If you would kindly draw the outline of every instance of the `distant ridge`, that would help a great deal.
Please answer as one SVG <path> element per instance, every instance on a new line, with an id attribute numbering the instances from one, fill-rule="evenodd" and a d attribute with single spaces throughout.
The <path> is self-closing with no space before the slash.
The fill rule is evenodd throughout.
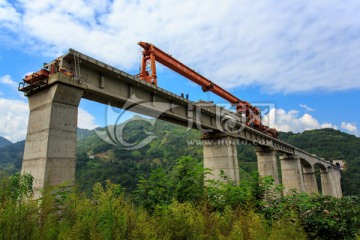
<path id="1" fill-rule="evenodd" d="M 13 144 L 13 143 L 5 138 L 0 136 L 0 148 L 1 148 L 8 145 Z"/>

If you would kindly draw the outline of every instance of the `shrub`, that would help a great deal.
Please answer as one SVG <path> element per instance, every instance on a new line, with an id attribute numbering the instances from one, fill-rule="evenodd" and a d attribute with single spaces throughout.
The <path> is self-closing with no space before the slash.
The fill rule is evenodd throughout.
<path id="1" fill-rule="evenodd" d="M 169 207 L 159 210 L 156 214 L 156 221 L 158 224 L 158 239 L 202 239 L 203 234 L 205 230 L 204 225 L 204 220 L 203 216 L 199 210 L 197 210 L 190 202 L 181 203 L 174 201 Z"/>

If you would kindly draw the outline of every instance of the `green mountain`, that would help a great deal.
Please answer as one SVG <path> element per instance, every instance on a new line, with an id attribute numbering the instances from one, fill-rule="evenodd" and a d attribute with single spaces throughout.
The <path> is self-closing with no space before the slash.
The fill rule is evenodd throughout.
<path id="1" fill-rule="evenodd" d="M 86 137 L 90 136 L 93 132 L 92 130 L 79 128 L 77 130 L 77 139 L 79 140 Z"/>
<path id="2" fill-rule="evenodd" d="M 141 148 L 132 150 L 127 150 L 125 146 L 117 143 L 114 145 L 107 143 L 103 140 L 94 132 L 89 136 L 78 141 L 77 150 L 77 170 L 76 177 L 81 189 L 89 192 L 92 185 L 96 182 L 103 181 L 110 178 L 112 182 L 119 183 L 129 191 L 135 188 L 139 177 L 148 177 L 152 170 L 160 167 L 170 168 L 175 164 L 175 160 L 182 156 L 191 156 L 197 159 L 202 159 L 202 149 L 200 145 L 188 145 L 186 141 L 192 139 L 197 140 L 201 138 L 201 132 L 193 130 L 187 131 L 184 127 L 161 121 L 152 122 L 150 123 L 141 118 L 136 118 L 127 124 L 118 126 L 118 132 L 123 126 L 123 140 L 118 133 L 118 136 L 112 137 L 114 142 L 119 141 L 124 141 L 128 144 L 140 142 L 148 137 L 155 137 L 150 143 Z M 98 131 L 104 131 L 108 130 L 111 134 L 114 130 L 114 126 L 107 128 L 99 128 Z"/>
<path id="3" fill-rule="evenodd" d="M 169 168 L 175 165 L 175 160 L 182 156 L 189 156 L 202 161 L 201 131 L 188 130 L 184 127 L 158 120 L 147 120 L 137 117 L 126 123 L 106 128 L 97 128 L 99 132 L 108 132 L 102 138 L 107 141 L 102 140 L 94 130 L 78 129 L 77 158 L 77 165 L 76 178 L 80 189 L 89 192 L 94 183 L 110 179 L 115 183 L 119 183 L 129 191 L 135 188 L 139 178 L 149 176 L 150 172 L 158 167 Z M 279 138 L 284 141 L 329 160 L 345 160 L 347 168 L 342 174 L 342 180 L 344 195 L 360 195 L 360 138 L 332 129 L 309 130 L 302 133 L 280 133 Z M 10 174 L 20 170 L 24 144 L 22 141 L 0 149 L 0 168 L 3 174 Z M 253 147 L 248 145 L 238 145 L 238 155 L 241 177 L 257 169 L 256 157 Z M 138 149 L 127 150 L 125 145 L 132 146 L 141 142 L 148 137 L 155 138 L 148 144 Z"/>
<path id="4" fill-rule="evenodd" d="M 12 144 L 12 142 L 3 137 L 0 136 L 0 148 L 1 148 L 8 145 Z"/>
<path id="5" fill-rule="evenodd" d="M 0 147 L 0 176 L 9 175 L 20 171 L 22 162 L 23 154 L 24 150 L 25 140 L 17 142 L 18 143 L 13 143 L 7 140 L 4 138 L 0 137 L 0 144 L 2 139 L 5 139 L 5 140 L 10 143 L 2 147 Z M 92 134 L 94 132 L 91 130 L 78 128 L 77 133 L 77 137 L 78 141 L 83 138 L 88 136 Z"/>
<path id="6" fill-rule="evenodd" d="M 0 176 L 6 175 L 10 175 L 12 174 L 20 171 L 22 162 L 24 147 L 25 142 L 24 140 L 16 143 L 13 143 L 4 147 L 0 148 Z"/>

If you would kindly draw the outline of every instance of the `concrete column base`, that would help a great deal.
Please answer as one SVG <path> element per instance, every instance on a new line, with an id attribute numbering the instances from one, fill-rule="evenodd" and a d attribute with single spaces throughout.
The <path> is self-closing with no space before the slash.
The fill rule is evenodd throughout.
<path id="1" fill-rule="evenodd" d="M 258 169 L 260 176 L 270 176 L 274 179 L 274 183 L 278 185 L 280 182 L 278 170 L 277 155 L 276 156 L 277 152 L 276 150 L 266 150 L 259 148 L 255 150 L 257 157 Z"/>
<path id="2" fill-rule="evenodd" d="M 332 190 L 331 182 L 332 182 L 330 178 L 331 178 L 331 175 L 329 171 L 325 170 L 321 170 L 321 178 L 322 194 L 324 195 L 328 195 L 332 196 L 333 195 Z"/>
<path id="3" fill-rule="evenodd" d="M 340 198 L 342 197 L 341 180 L 341 178 L 340 169 L 330 168 L 326 170 L 328 171 L 323 170 L 321 173 L 322 193 L 324 195 L 328 195 Z"/>
<path id="4" fill-rule="evenodd" d="M 34 178 L 33 188 L 34 192 L 34 198 L 39 198 L 41 195 L 40 190 L 44 188 L 46 184 L 52 185 L 64 184 L 70 186 L 74 184 L 75 177 L 76 155 L 77 123 L 78 107 L 83 91 L 79 89 L 61 84 L 56 84 L 47 89 L 31 95 L 28 97 L 30 113 L 22 166 L 22 174 L 27 173 L 31 174 Z"/>
<path id="5" fill-rule="evenodd" d="M 343 197 L 341 185 L 341 170 L 340 168 L 336 169 L 337 168 L 332 168 L 333 182 L 332 181 L 333 191 L 333 196 L 339 198 Z"/>
<path id="6" fill-rule="evenodd" d="M 296 156 L 281 156 L 280 158 L 281 162 L 282 178 L 282 182 L 284 186 L 284 194 L 288 194 L 292 189 L 298 190 L 296 191 L 301 192 L 305 191 L 304 183 L 300 158 Z"/>
<path id="7" fill-rule="evenodd" d="M 236 138 L 230 136 L 226 136 L 220 137 L 219 136 L 215 137 L 208 136 L 208 137 L 202 139 L 203 143 L 204 167 L 212 170 L 212 175 L 207 175 L 206 178 L 208 180 L 214 180 L 227 181 L 220 177 L 221 171 L 229 178 L 227 179 L 234 181 L 237 185 L 239 182 L 239 172 L 237 156 L 236 142 Z"/>
<path id="8" fill-rule="evenodd" d="M 304 181 L 305 191 L 310 194 L 313 193 L 317 193 L 319 192 L 318 189 L 315 172 L 314 168 L 309 166 L 310 167 L 304 167 L 303 165 L 303 177 Z"/>

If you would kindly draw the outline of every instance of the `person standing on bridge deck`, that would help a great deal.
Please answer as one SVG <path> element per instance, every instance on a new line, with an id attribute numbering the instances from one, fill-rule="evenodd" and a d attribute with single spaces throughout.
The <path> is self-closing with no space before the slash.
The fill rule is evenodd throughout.
<path id="1" fill-rule="evenodd" d="M 189 94 L 187 92 L 186 96 L 186 100 L 190 99 L 189 98 Z"/>
<path id="2" fill-rule="evenodd" d="M 184 98 L 184 93 L 181 93 L 181 98 Z"/>

